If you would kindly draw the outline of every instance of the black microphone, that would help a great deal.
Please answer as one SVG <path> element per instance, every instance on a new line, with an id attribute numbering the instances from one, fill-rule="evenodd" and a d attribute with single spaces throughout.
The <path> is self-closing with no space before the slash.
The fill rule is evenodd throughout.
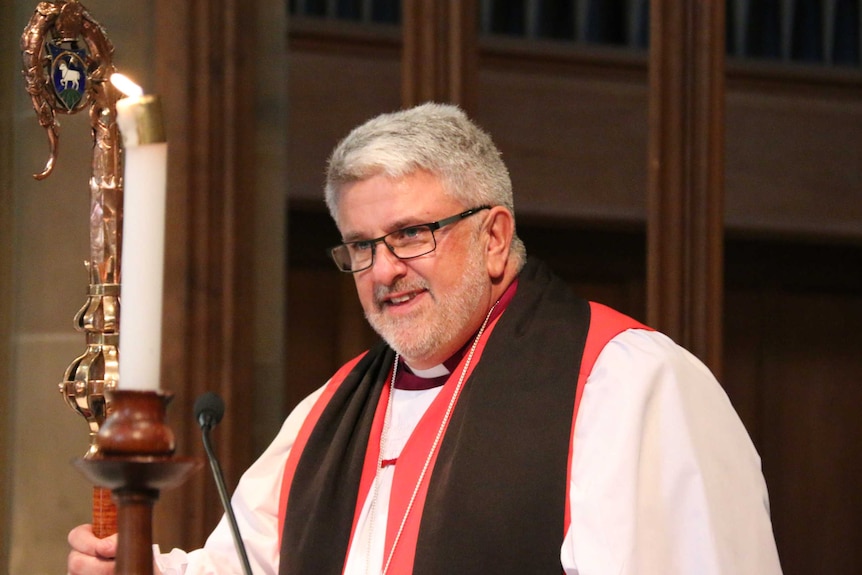
<path id="1" fill-rule="evenodd" d="M 216 483 L 218 491 L 223 507 L 228 518 L 236 549 L 241 560 L 244 575 L 252 575 L 252 571 L 244 544 L 241 537 L 235 515 L 225 486 L 223 474 L 216 456 L 212 448 L 209 435 L 210 430 L 220 422 L 224 414 L 225 408 L 223 400 L 216 394 L 212 392 L 206 392 L 197 398 L 194 405 L 194 413 L 202 432 L 203 443 Z"/>
<path id="2" fill-rule="evenodd" d="M 215 427 L 221 420 L 224 416 L 225 406 L 223 400 L 216 394 L 212 392 L 207 392 L 198 397 L 194 405 L 194 410 L 195 416 L 202 430 L 208 431 Z"/>

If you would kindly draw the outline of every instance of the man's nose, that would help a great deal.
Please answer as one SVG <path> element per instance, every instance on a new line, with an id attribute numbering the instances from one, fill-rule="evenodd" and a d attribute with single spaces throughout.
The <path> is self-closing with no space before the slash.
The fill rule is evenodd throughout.
<path id="1" fill-rule="evenodd" d="M 393 279 L 403 275 L 406 270 L 406 265 L 404 261 L 397 257 L 389 246 L 383 241 L 374 247 L 376 251 L 372 267 L 372 272 L 376 280 L 385 285 L 389 285 Z"/>

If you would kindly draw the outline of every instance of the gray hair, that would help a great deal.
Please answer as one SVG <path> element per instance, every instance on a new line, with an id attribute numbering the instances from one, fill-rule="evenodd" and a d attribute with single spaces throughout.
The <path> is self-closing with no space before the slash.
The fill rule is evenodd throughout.
<path id="1" fill-rule="evenodd" d="M 453 105 L 427 103 L 410 109 L 380 115 L 355 128 L 337 145 L 329 159 L 326 176 L 325 201 L 332 217 L 338 224 L 337 211 L 339 195 L 344 186 L 379 175 L 397 179 L 422 170 L 438 176 L 446 194 L 469 207 L 482 205 L 503 206 L 514 216 L 513 192 L 508 170 L 490 136 L 470 120 L 461 109 Z M 515 233 L 510 251 L 522 262 L 525 258 L 525 247 Z"/>

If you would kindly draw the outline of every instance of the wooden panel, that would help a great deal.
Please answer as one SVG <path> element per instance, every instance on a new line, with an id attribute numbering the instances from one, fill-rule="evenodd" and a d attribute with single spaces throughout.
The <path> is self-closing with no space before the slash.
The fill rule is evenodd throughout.
<path id="1" fill-rule="evenodd" d="M 858 521 L 859 505 L 847 500 L 860 470 L 849 473 L 842 461 L 859 461 L 860 453 L 851 438 L 860 432 L 848 405 L 859 405 L 858 386 L 850 380 L 860 377 L 858 363 L 834 362 L 841 353 L 829 342 L 827 351 L 816 340 L 831 340 L 835 333 L 824 334 L 825 316 L 816 318 L 817 296 L 791 298 L 779 292 L 733 291 L 727 295 L 727 308 L 733 312 L 727 317 L 726 369 L 725 386 L 761 454 L 765 477 L 769 488 L 774 530 L 785 575 L 827 572 L 842 573 L 858 572 L 860 563 L 846 540 L 862 528 Z M 834 375 L 841 370 L 848 370 L 842 381 Z M 794 319 L 789 326 L 782 318 L 788 315 Z M 837 306 L 820 303 L 820 308 Z"/>
<path id="2" fill-rule="evenodd" d="M 396 53 L 392 58 L 375 59 L 359 54 L 349 56 L 327 53 L 291 52 L 288 61 L 289 86 L 288 99 L 291 111 L 288 121 L 288 164 L 289 196 L 291 200 L 319 203 L 323 200 L 324 173 L 328 157 L 337 142 L 355 126 L 377 114 L 400 109 L 400 62 Z"/>
<path id="3" fill-rule="evenodd" d="M 764 320 L 758 378 L 760 391 L 758 432 L 765 476 L 769 485 L 775 533 L 787 575 L 814 573 L 854 573 L 862 571 L 862 553 L 858 546 L 858 536 L 862 531 L 862 497 L 857 487 L 862 468 L 862 445 L 858 440 L 860 432 L 859 411 L 862 406 L 862 359 L 858 329 L 862 322 L 862 299 L 858 296 L 826 296 L 814 294 L 766 294 L 760 303 Z"/>
<path id="4" fill-rule="evenodd" d="M 642 55 L 595 49 L 581 49 L 553 43 L 482 40 L 477 83 L 476 120 L 492 134 L 510 168 L 516 191 L 516 202 L 520 215 L 554 216 L 596 222 L 643 224 L 645 220 L 647 116 L 646 60 Z M 792 71 L 779 74 L 774 69 L 732 65 L 728 69 L 726 109 L 726 224 L 728 231 L 772 235 L 802 235 L 858 241 L 862 238 L 862 203 L 857 200 L 862 184 L 862 162 L 857 143 L 862 140 L 862 76 L 859 72 L 823 73 Z M 315 42 L 293 42 L 290 56 L 291 148 L 290 160 L 291 198 L 319 201 L 323 167 L 333 145 L 351 128 L 372 115 L 400 107 L 399 53 L 389 34 L 375 51 L 353 41 L 340 54 L 337 41 L 319 32 Z"/>
<path id="5" fill-rule="evenodd" d="M 287 304 L 289 311 L 289 326 L 286 345 L 287 373 L 287 384 L 286 405 L 290 410 L 305 397 L 326 381 L 334 372 L 334 364 L 336 336 L 334 332 L 340 307 L 338 285 L 332 273 L 325 270 L 310 269 L 293 266 L 290 271 L 288 282 Z"/>
<path id="6" fill-rule="evenodd" d="M 327 214 L 320 210 L 311 211 L 293 210 L 289 218 L 289 243 L 297 248 L 290 251 L 290 271 L 288 275 L 287 294 L 289 321 L 287 335 L 287 374 L 286 409 L 291 409 L 307 395 L 325 383 L 340 365 L 369 347 L 377 338 L 365 321 L 356 293 L 352 276 L 338 271 L 326 254 L 326 248 L 337 243 L 338 237 Z"/>
<path id="7" fill-rule="evenodd" d="M 858 442 L 862 428 L 858 415 L 862 405 L 862 361 L 859 328 L 862 323 L 862 247 L 733 239 L 727 245 L 725 375 L 722 382 L 761 455 L 771 501 L 773 523 L 785 574 L 832 573 L 856 573 L 862 571 L 862 556 L 853 543 L 862 529 L 862 501 L 857 488 L 862 466 L 862 450 Z"/>
<path id="8" fill-rule="evenodd" d="M 645 295 L 645 234 L 643 230 L 605 230 L 575 225 L 557 220 L 552 221 L 527 217 L 518 220 L 518 232 L 527 247 L 528 257 L 542 259 L 562 278 L 568 282 L 578 296 L 608 305 L 642 321 L 646 320 Z"/>
<path id="9" fill-rule="evenodd" d="M 476 120 L 490 133 L 500 149 L 509 168 L 515 191 L 515 204 L 519 215 L 535 215 L 594 222 L 635 223 L 644 222 L 646 182 L 646 88 L 642 78 L 635 76 L 625 80 L 612 80 L 594 77 L 565 77 L 531 73 L 516 69 L 495 68 L 480 71 Z"/>
<path id="10" fill-rule="evenodd" d="M 862 88 L 855 94 L 791 94 L 777 90 L 772 92 L 731 90 L 728 94 L 727 113 L 727 176 L 726 219 L 731 230 L 760 234 L 826 237 L 859 241 L 862 237 L 862 153 L 858 144 L 862 139 Z"/>
<path id="11" fill-rule="evenodd" d="M 760 400 L 761 402 L 760 372 L 764 323 L 765 319 L 762 313 L 764 295 L 758 290 L 743 291 L 726 289 L 725 308 L 728 312 L 725 317 L 724 366 L 722 385 L 761 454 L 765 455 L 761 441 Z"/>

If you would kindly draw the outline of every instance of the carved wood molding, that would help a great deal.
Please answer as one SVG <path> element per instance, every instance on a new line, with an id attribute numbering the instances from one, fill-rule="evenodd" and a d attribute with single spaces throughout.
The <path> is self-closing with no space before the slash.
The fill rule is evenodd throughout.
<path id="1" fill-rule="evenodd" d="M 488 34 L 477 36 L 478 69 L 504 69 L 527 74 L 583 75 L 645 79 L 648 62 L 648 51 L 624 47 L 554 40 L 533 39 Z M 725 69 L 729 90 L 779 92 L 797 95 L 844 97 L 858 99 L 862 93 L 862 70 L 850 67 L 809 65 L 771 60 L 728 56 Z M 390 24 L 362 23 L 297 15 L 290 20 L 288 39 L 290 51 L 358 56 L 398 57 L 404 39 L 401 26 Z"/>
<path id="2" fill-rule="evenodd" d="M 647 216 L 647 317 L 650 324 L 666 333 L 701 358 L 717 375 L 721 370 L 723 273 L 724 2 L 701 3 L 694 0 L 651 0 L 650 67 Z"/>
<path id="3" fill-rule="evenodd" d="M 165 328 L 163 386 L 177 396 L 168 411 L 180 450 L 203 459 L 198 427 L 192 416 L 193 400 L 206 389 L 223 396 L 230 413 L 214 432 L 215 443 L 228 484 L 232 486 L 251 461 L 250 434 L 252 363 L 252 317 L 250 259 L 253 235 L 251 216 L 254 181 L 254 37 L 256 1 L 224 0 L 197 0 L 187 3 L 158 0 L 156 7 L 156 75 L 159 93 L 164 94 L 170 150 L 166 262 Z M 174 491 L 163 494 L 164 505 L 156 506 L 158 541 L 188 548 L 199 547 L 222 513 L 210 474 L 198 473 L 193 479 Z"/>
<path id="4" fill-rule="evenodd" d="M 474 109 L 476 96 L 475 81 L 477 54 L 477 3 L 454 0 L 405 0 L 403 4 L 402 101 L 404 106 L 408 107 L 427 101 L 447 102 L 459 105 L 470 113 Z"/>
<path id="5" fill-rule="evenodd" d="M 288 35 L 288 50 L 338 54 L 383 57 L 399 57 L 402 41 L 401 27 L 397 25 L 366 23 L 298 16 L 292 16 L 289 22 Z"/>

